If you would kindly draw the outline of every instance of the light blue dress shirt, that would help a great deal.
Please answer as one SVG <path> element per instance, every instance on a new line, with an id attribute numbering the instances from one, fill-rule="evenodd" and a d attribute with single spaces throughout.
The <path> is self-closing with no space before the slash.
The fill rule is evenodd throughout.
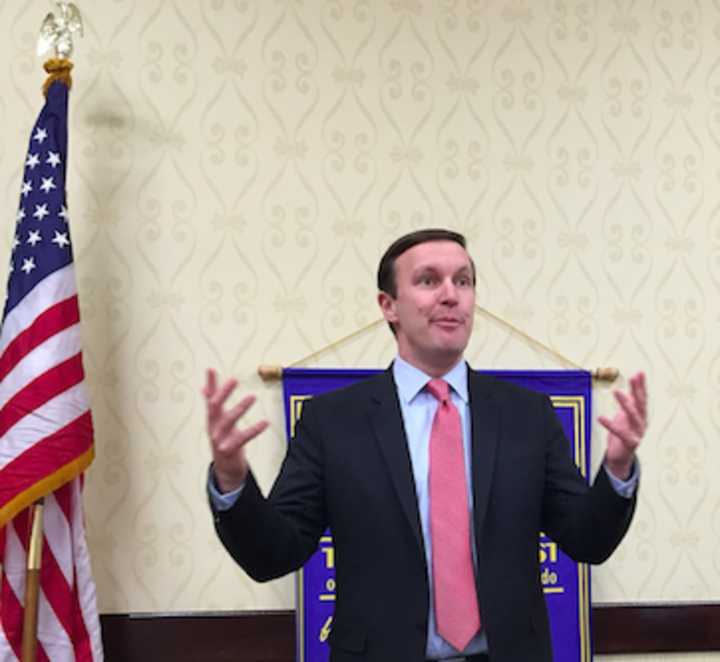
<path id="1" fill-rule="evenodd" d="M 440 659 L 488 652 L 488 646 L 485 634 L 482 630 L 473 638 L 465 650 L 459 653 L 437 633 L 434 612 L 434 593 L 431 573 L 432 563 L 432 544 L 430 535 L 428 486 L 429 464 L 429 441 L 432 423 L 438 404 L 437 399 L 424 389 L 431 377 L 397 356 L 391 368 L 398 394 L 411 460 L 425 549 L 430 597 L 426 654 L 429 659 Z M 465 465 L 468 489 L 468 515 L 470 522 L 472 539 L 474 539 L 473 501 L 472 490 L 471 439 L 467 363 L 463 359 L 442 378 L 451 386 L 451 399 L 461 416 Z M 208 481 L 208 490 L 216 510 L 230 509 L 243 490 L 244 485 L 232 492 L 224 494 L 219 492 L 212 477 L 212 466 Z M 626 481 L 620 480 L 607 471 L 611 484 L 618 494 L 628 498 L 634 494 L 639 477 L 639 466 L 636 460 L 631 478 Z M 476 548 L 472 545 L 473 563 L 477 567 Z"/>

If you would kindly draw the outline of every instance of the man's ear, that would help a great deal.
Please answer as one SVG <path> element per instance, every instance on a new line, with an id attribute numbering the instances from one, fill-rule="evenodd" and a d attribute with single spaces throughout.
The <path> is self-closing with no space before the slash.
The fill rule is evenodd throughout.
<path id="1" fill-rule="evenodd" d="M 396 300 L 387 293 L 383 291 L 379 291 L 377 299 L 378 303 L 385 320 L 390 323 L 393 323 L 397 321 L 397 316 L 395 308 Z"/>

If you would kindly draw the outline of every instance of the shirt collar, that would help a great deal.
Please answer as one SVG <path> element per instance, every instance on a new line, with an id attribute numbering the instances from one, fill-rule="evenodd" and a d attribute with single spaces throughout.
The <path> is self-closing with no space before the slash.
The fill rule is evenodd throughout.
<path id="1" fill-rule="evenodd" d="M 400 397 L 409 404 L 432 378 L 421 370 L 412 365 L 397 355 L 392 366 L 394 380 Z M 467 364 L 462 358 L 455 366 L 442 377 L 451 387 L 456 394 L 467 404 L 469 400 L 468 396 L 467 375 Z"/>

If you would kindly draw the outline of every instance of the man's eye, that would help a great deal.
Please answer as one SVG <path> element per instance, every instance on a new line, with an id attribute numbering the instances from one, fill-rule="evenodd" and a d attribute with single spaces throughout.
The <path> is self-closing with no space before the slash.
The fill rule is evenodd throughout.
<path id="1" fill-rule="evenodd" d="M 434 284 L 435 280 L 432 276 L 422 276 L 420 279 L 420 284 L 424 285 L 429 286 Z"/>

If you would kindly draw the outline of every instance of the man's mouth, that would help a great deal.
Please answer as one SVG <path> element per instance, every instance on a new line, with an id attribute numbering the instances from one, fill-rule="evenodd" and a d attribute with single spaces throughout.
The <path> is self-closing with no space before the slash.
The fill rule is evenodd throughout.
<path id="1" fill-rule="evenodd" d="M 456 328 L 462 324 L 462 320 L 457 318 L 437 318 L 433 320 L 433 324 L 448 329 L 452 329 Z"/>

